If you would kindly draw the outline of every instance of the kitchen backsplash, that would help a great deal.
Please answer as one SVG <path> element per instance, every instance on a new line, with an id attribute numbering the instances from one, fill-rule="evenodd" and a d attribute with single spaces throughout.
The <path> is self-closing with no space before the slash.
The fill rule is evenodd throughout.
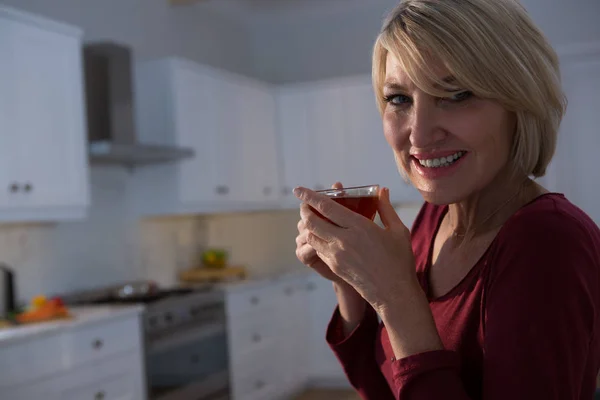
<path id="1" fill-rule="evenodd" d="M 229 249 L 232 263 L 246 266 L 250 274 L 259 275 L 302 267 L 295 257 L 296 226 L 299 216 L 298 211 L 294 210 L 200 216 L 181 216 L 138 220 L 129 209 L 131 173 L 119 167 L 94 167 L 91 172 L 92 204 L 88 218 L 84 221 L 54 224 L 0 224 L 0 261 L 6 263 L 16 271 L 18 297 L 22 302 L 39 293 L 51 294 L 68 292 L 107 285 L 135 279 L 153 279 L 163 286 L 176 284 L 177 271 L 196 265 L 199 252 L 208 247 L 220 247 Z M 411 225 L 419 207 L 403 207 L 398 210 L 405 223 Z"/>

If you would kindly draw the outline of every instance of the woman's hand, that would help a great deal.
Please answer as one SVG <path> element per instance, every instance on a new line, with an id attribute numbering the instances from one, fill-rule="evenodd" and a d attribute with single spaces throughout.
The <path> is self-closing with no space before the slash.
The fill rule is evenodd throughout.
<path id="1" fill-rule="evenodd" d="M 308 236 L 310 232 L 307 229 L 304 220 L 300 219 L 297 226 L 299 234 L 296 238 L 296 256 L 303 264 L 311 268 L 328 280 L 338 283 L 345 284 L 342 278 L 332 272 L 328 265 L 318 256 L 316 250 L 307 242 Z M 334 189 L 342 188 L 343 186 L 340 182 L 336 182 L 332 187 Z"/>
<path id="2" fill-rule="evenodd" d="M 298 188 L 293 192 L 302 201 L 301 212 L 302 242 L 314 249 L 313 258 L 302 258 L 324 276 L 334 281 L 340 278 L 356 289 L 358 293 L 378 311 L 382 311 L 390 305 L 396 304 L 414 288 L 420 289 L 416 276 L 409 231 L 399 218 L 389 200 L 389 189 L 380 190 L 378 211 L 385 228 L 380 227 L 370 220 L 340 205 L 326 196 L 305 188 Z M 318 216 L 311 207 L 330 220 L 333 224 Z M 309 255 L 308 250 L 298 255 Z"/>

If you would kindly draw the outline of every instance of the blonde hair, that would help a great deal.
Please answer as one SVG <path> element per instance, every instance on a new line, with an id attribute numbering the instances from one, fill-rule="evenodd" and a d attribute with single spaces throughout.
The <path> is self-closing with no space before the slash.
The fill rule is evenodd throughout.
<path id="1" fill-rule="evenodd" d="M 376 41 L 373 54 L 373 83 L 379 107 L 382 114 L 385 106 L 383 88 L 386 72 L 386 61 L 388 53 L 393 54 L 405 72 L 418 88 L 432 95 L 443 97 L 449 96 L 448 90 L 469 90 L 479 97 L 494 100 L 516 115 L 517 125 L 511 152 L 511 159 L 516 170 L 535 177 L 543 176 L 555 152 L 558 130 L 566 108 L 566 100 L 561 88 L 558 56 L 517 0 L 403 0 L 388 16 Z M 431 68 L 432 59 L 441 61 L 454 78 L 454 82 L 445 82 Z"/>

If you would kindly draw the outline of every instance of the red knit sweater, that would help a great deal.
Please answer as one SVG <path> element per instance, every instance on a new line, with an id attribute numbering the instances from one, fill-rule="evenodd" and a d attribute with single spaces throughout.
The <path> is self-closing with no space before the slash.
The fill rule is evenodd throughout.
<path id="1" fill-rule="evenodd" d="M 560 194 L 542 195 L 520 209 L 504 225 L 486 252 L 464 279 L 447 294 L 433 299 L 429 292 L 428 275 L 434 238 L 448 206 L 424 205 L 413 225 L 412 240 L 418 278 L 429 299 L 430 308 L 445 349 L 413 355 L 399 360 L 394 360 L 386 328 L 380 324 L 374 311 L 369 306 L 363 321 L 348 337 L 344 337 L 339 312 L 337 308 L 327 330 L 327 340 L 341 363 L 351 383 L 365 400 L 459 400 L 473 399 L 496 400 L 592 400 L 600 363 L 600 230 L 589 217 Z"/>

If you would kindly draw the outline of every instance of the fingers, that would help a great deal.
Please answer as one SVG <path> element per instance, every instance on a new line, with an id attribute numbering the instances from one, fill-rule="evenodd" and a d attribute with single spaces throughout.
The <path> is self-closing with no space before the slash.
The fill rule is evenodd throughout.
<path id="1" fill-rule="evenodd" d="M 343 228 L 333 225 L 318 215 L 306 204 L 302 204 L 300 208 L 300 213 L 301 217 L 304 222 L 304 227 L 306 232 L 314 235 L 328 242 L 332 242 L 335 237 L 339 237 Z"/>
<path id="2" fill-rule="evenodd" d="M 378 208 L 378 212 L 380 216 L 381 220 L 386 228 L 404 227 L 404 225 L 400 218 L 397 214 L 390 200 L 388 188 L 382 188 L 379 194 Z"/>
<path id="3" fill-rule="evenodd" d="M 309 244 L 305 244 L 296 248 L 296 255 L 300 262 L 308 266 L 310 266 L 319 260 L 316 250 Z"/>
<path id="4" fill-rule="evenodd" d="M 340 227 L 347 227 L 355 225 L 362 216 L 349 210 L 331 199 L 326 195 L 318 193 L 306 188 L 299 187 L 299 188 L 294 189 L 294 194 L 304 203 L 311 206 L 321 214 L 332 222 Z"/>

